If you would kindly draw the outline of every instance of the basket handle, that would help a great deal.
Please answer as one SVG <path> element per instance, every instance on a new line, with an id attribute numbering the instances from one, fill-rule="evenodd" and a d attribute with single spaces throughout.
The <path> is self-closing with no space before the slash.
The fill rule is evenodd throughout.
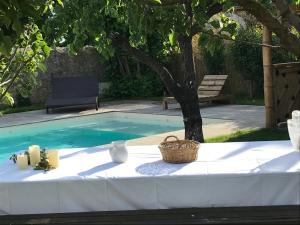
<path id="1" fill-rule="evenodd" d="M 179 138 L 177 136 L 173 135 L 171 135 L 167 136 L 164 140 L 165 143 L 169 138 L 175 138 L 177 142 L 178 140 L 179 142 Z"/>

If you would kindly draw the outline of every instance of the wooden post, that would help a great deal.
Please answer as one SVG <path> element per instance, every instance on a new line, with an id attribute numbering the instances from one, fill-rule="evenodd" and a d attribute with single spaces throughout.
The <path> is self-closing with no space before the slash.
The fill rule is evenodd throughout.
<path id="1" fill-rule="evenodd" d="M 264 99 L 265 103 L 266 123 L 266 128 L 275 128 L 276 126 L 275 110 L 274 103 L 273 89 L 272 68 L 272 58 L 271 47 L 262 46 L 263 59 L 263 63 L 264 81 Z M 263 32 L 263 44 L 271 45 L 272 43 L 272 32 L 265 26 L 264 25 Z"/>

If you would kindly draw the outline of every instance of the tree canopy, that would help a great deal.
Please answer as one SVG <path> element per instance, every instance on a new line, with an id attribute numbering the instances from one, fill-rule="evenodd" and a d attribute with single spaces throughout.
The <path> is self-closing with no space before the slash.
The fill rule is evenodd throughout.
<path id="1" fill-rule="evenodd" d="M 43 25 L 43 21 L 51 15 L 51 11 L 56 3 L 62 4 L 61 0 L 57 0 L 57 2 L 44 0 L 28 0 L 24 1 L 20 0 L 4 0 L 0 2 L 0 102 L 11 104 L 14 102 L 10 92 L 10 90 L 14 84 L 16 90 L 23 95 L 29 95 L 32 88 L 37 84 L 36 73 L 37 69 L 45 70 L 44 62 L 45 58 L 49 56 L 50 48 L 45 41 L 42 34 L 41 29 Z"/>

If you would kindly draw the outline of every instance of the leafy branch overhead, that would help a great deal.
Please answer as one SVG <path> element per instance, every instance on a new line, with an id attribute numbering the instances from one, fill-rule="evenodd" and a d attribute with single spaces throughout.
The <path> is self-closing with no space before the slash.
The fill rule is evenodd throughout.
<path id="1" fill-rule="evenodd" d="M 23 95 L 29 95 L 32 88 L 37 85 L 36 72 L 39 68 L 41 71 L 46 69 L 43 63 L 46 57 L 48 57 L 50 53 L 50 49 L 43 37 L 41 30 L 44 20 L 50 15 L 54 5 L 58 4 L 62 5 L 62 2 L 58 0 L 56 2 L 43 0 L 38 1 L 32 0 L 24 1 L 13 0 L 9 1 L 0 1 L 0 103 L 14 104 L 13 96 L 12 98 L 10 91 L 13 85 L 15 86 L 17 91 Z"/>

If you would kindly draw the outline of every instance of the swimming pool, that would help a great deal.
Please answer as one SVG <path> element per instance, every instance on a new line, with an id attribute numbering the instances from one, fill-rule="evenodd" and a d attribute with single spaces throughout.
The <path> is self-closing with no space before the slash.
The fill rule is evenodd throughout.
<path id="1" fill-rule="evenodd" d="M 116 140 L 128 140 L 152 135 L 167 132 L 184 129 L 183 121 L 181 116 L 173 116 L 135 113 L 113 112 L 79 116 L 26 124 L 8 126 L 0 127 L 0 163 L 9 158 L 14 153 L 26 149 L 31 145 L 36 144 L 41 146 L 41 148 L 57 148 L 55 149 L 65 148 L 88 147 L 101 145 L 110 143 Z M 226 122 L 223 119 L 203 118 L 203 125 Z"/>
<path id="2" fill-rule="evenodd" d="M 128 140 L 156 134 L 166 132 L 183 129 L 183 125 L 182 118 L 177 116 L 169 116 L 146 114 L 112 112 L 55 120 L 0 128 L 0 162 L 8 158 L 12 154 L 18 151 L 26 149 L 33 144 L 37 144 L 44 148 L 63 148 L 86 147 L 101 145 L 110 143 L 116 140 Z"/>

